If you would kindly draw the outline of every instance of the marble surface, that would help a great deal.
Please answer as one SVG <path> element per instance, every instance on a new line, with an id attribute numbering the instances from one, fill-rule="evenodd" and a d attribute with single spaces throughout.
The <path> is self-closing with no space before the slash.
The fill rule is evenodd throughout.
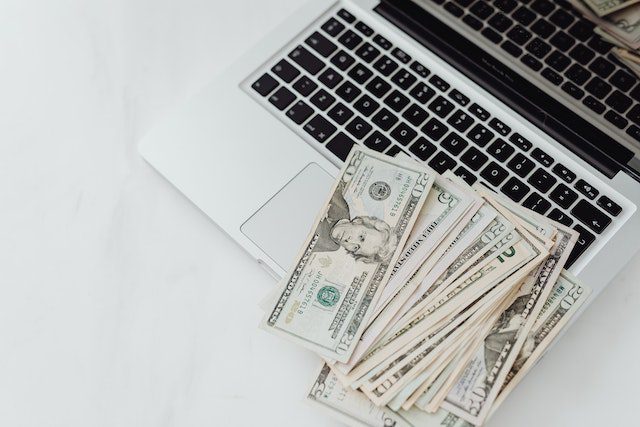
<path id="1" fill-rule="evenodd" d="M 136 143 L 152 124 L 189 97 L 300 4 L 302 0 L 257 1 L 183 0 L 0 0 L 0 425 L 7 426 L 331 426 L 337 423 L 304 404 L 304 395 L 318 365 L 314 356 L 255 328 L 261 315 L 257 305 L 272 282 L 253 260 L 137 155 Z M 640 325 L 640 256 L 636 257 L 514 393 L 489 426 L 631 425 L 637 423 L 636 406 L 640 380 L 638 332 Z"/>

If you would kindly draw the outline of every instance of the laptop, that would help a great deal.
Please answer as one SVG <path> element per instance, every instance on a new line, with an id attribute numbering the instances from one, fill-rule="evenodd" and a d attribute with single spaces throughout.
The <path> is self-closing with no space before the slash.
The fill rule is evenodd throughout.
<path id="1" fill-rule="evenodd" d="M 598 294 L 639 249 L 640 228 L 640 80 L 610 54 L 612 46 L 595 34 L 593 25 L 575 12 L 567 1 L 529 0 L 314 0 L 287 19 L 195 97 L 149 133 L 139 145 L 141 155 L 262 265 L 276 279 L 287 271 L 323 203 L 342 164 L 354 144 L 360 144 L 391 156 L 407 156 L 441 173 L 451 170 L 470 184 L 480 182 L 528 208 L 575 229 L 581 235 L 569 261 L 570 269 Z"/>

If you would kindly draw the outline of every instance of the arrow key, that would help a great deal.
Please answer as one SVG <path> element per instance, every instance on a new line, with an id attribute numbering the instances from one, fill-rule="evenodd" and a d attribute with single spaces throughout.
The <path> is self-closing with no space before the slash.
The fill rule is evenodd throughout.
<path id="1" fill-rule="evenodd" d="M 594 206 L 584 200 L 580 200 L 574 207 L 571 212 L 575 217 L 593 231 L 599 234 L 611 223 L 611 218 Z"/>

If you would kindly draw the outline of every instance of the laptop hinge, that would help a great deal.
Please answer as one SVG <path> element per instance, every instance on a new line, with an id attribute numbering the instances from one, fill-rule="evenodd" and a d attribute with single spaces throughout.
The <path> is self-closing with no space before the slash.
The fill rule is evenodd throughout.
<path id="1" fill-rule="evenodd" d="M 607 177 L 612 178 L 620 171 L 631 172 L 629 163 L 634 156 L 633 152 L 620 144 L 604 132 L 588 122 L 495 58 L 410 0 L 382 0 L 375 10 L 386 19 L 427 48 L 435 53 L 479 85 L 489 91 L 504 103 L 516 111 L 542 130 L 575 153 Z M 630 173 L 635 179 L 640 180 L 639 173 Z"/>

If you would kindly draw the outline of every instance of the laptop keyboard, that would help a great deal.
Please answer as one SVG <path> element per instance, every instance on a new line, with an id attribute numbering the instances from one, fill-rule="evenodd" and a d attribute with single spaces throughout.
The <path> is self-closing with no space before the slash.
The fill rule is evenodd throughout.
<path id="1" fill-rule="evenodd" d="M 344 161 L 354 144 L 360 144 L 393 157 L 403 153 L 424 162 L 439 173 L 451 170 L 471 185 L 479 180 L 526 207 L 574 229 L 580 233 L 580 239 L 569 260 L 569 266 L 609 227 L 623 209 L 616 202 L 541 149 L 445 80 L 386 39 L 345 9 L 340 9 L 322 22 L 299 44 L 289 47 L 258 71 L 248 91 L 252 96 L 266 101 L 264 105 L 286 124 L 302 131 L 316 149 L 338 161 Z"/>
<path id="2" fill-rule="evenodd" d="M 594 24 L 584 18 L 565 0 L 456 0 L 452 1 L 438 0 L 420 0 L 425 4 L 439 5 L 454 18 L 461 20 L 462 24 L 503 49 L 514 61 L 519 61 L 531 70 L 568 94 L 577 105 L 581 104 L 619 129 L 623 130 L 636 141 L 640 141 L 640 82 L 637 76 L 630 71 L 610 52 L 613 46 L 594 32 Z"/>

